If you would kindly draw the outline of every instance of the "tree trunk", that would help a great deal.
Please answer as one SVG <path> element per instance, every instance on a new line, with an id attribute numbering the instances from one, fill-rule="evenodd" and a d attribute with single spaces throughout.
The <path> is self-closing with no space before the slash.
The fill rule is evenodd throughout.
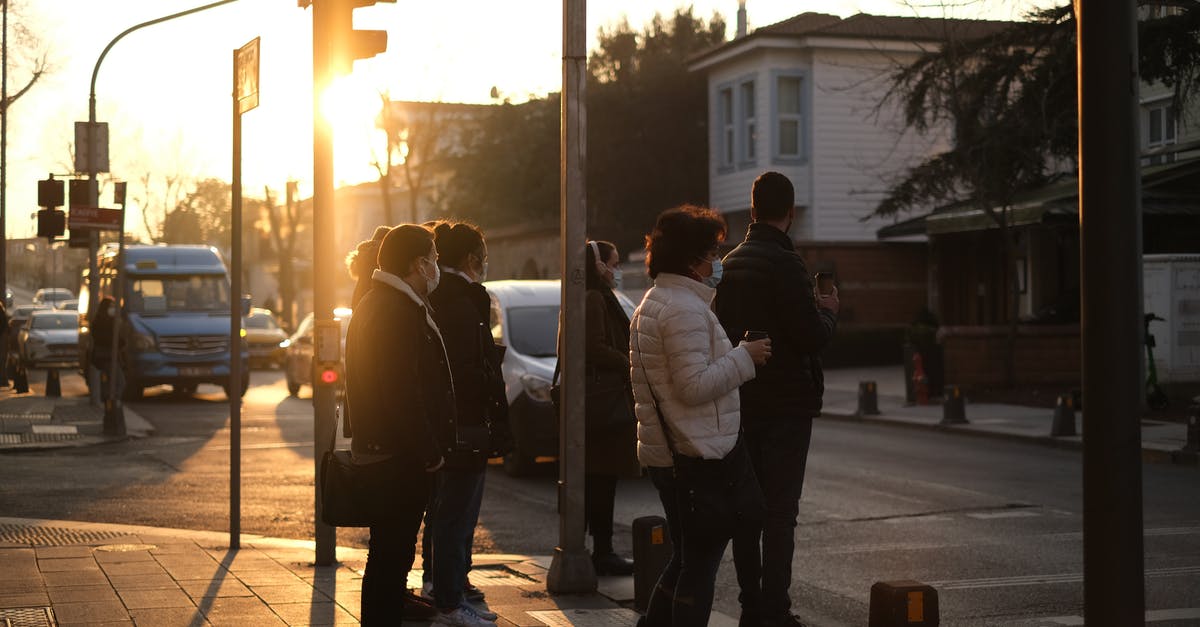
<path id="1" fill-rule="evenodd" d="M 1001 226 L 1001 234 L 1003 245 L 1005 266 L 1009 271 L 1009 318 L 1007 328 L 1004 359 L 1004 382 L 1006 388 L 1014 387 L 1016 383 L 1016 344 L 1019 320 L 1020 277 L 1018 276 L 1017 257 L 1017 233 L 1005 219 Z"/>
<path id="2" fill-rule="evenodd" d="M 382 199 L 383 217 L 384 223 L 390 227 L 395 225 L 390 193 L 391 189 L 390 172 L 390 164 L 388 169 L 380 174 L 379 181 Z"/>

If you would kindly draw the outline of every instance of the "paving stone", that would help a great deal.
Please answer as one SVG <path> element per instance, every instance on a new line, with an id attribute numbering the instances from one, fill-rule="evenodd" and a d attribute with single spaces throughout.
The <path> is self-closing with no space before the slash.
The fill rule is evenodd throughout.
<path id="1" fill-rule="evenodd" d="M 199 610 L 195 608 L 190 609 L 182 608 L 146 608 L 142 609 L 131 609 L 129 613 L 138 627 L 206 627 L 210 624 Z"/>
<path id="2" fill-rule="evenodd" d="M 242 627 L 248 625 L 252 625 L 256 627 L 270 625 L 286 625 L 270 609 L 269 607 L 257 598 L 227 597 L 206 599 L 199 607 L 204 613 L 209 622 L 216 626 Z"/>
<path id="3" fill-rule="evenodd" d="M 47 587 L 68 586 L 97 585 L 105 585 L 109 584 L 109 579 L 98 568 L 93 571 L 70 571 L 43 573 L 42 578 Z"/>
<path id="4" fill-rule="evenodd" d="M 92 557 L 92 548 L 89 546 L 47 546 L 45 547 L 35 547 L 35 551 L 38 559 L 71 558 L 79 558 Z"/>
<path id="5" fill-rule="evenodd" d="M 288 603 L 272 604 L 271 609 L 289 625 L 294 627 L 301 625 L 353 625 L 359 622 L 356 617 L 331 601 L 318 603 Z"/>
<path id="6" fill-rule="evenodd" d="M 181 589 L 162 589 L 127 589 L 117 592 L 128 609 L 178 608 L 191 608 L 195 606 L 191 598 Z"/>
<path id="7" fill-rule="evenodd" d="M 93 554 L 93 556 L 99 564 L 130 562 L 148 562 L 155 561 L 155 557 L 147 550 L 121 551 L 108 551 L 96 550 Z"/>
<path id="8" fill-rule="evenodd" d="M 302 583 L 304 581 L 289 571 L 284 570 L 280 572 L 272 571 L 248 571 L 234 574 L 240 581 L 252 587 L 257 586 L 280 585 Z"/>
<path id="9" fill-rule="evenodd" d="M 6 585 L 6 589 L 0 594 L 0 608 L 15 608 L 41 606 L 50 605 L 50 599 L 45 591 L 14 592 L 8 590 Z"/>
<path id="10" fill-rule="evenodd" d="M 97 563 L 90 556 L 85 558 L 40 559 L 37 561 L 38 569 L 43 573 L 61 572 L 92 571 L 99 570 Z"/>
<path id="11" fill-rule="evenodd" d="M 202 566 L 163 566 L 164 571 L 173 578 L 179 580 L 212 579 L 216 579 L 233 578 L 233 576 L 218 565 L 214 564 L 206 567 Z"/>
<path id="12" fill-rule="evenodd" d="M 155 574 L 113 575 L 108 579 L 114 588 L 119 591 L 130 589 L 169 589 L 178 587 L 175 581 L 165 573 L 159 573 Z"/>
<path id="13" fill-rule="evenodd" d="M 254 596 L 248 587 L 236 579 L 228 578 L 219 581 L 209 580 L 184 580 L 177 583 L 195 602 L 204 597 L 223 597 Z"/>
<path id="14" fill-rule="evenodd" d="M 84 586 L 70 586 L 47 588 L 52 603 L 90 602 L 95 601 L 120 601 L 115 592 L 110 585 L 88 585 Z"/>
<path id="15" fill-rule="evenodd" d="M 157 562 L 153 560 L 149 561 L 117 562 L 99 564 L 103 571 L 110 576 L 141 575 L 162 574 L 166 574 L 165 569 Z"/>
<path id="16" fill-rule="evenodd" d="M 82 623 L 70 623 L 58 622 L 57 624 L 63 627 L 135 627 L 135 623 L 130 620 L 125 620 L 121 621 L 86 622 Z"/>
<path id="17" fill-rule="evenodd" d="M 55 615 L 59 623 L 63 624 L 76 623 L 92 623 L 108 621 L 120 621 L 129 619 L 128 610 L 118 601 L 98 601 L 94 602 L 70 603 L 55 604 L 53 607 Z"/>
<path id="18" fill-rule="evenodd" d="M 613 608 L 609 609 L 576 609 L 535 611 L 527 612 L 530 616 L 552 627 L 634 627 L 638 619 L 637 612 L 624 608 Z"/>
<path id="19" fill-rule="evenodd" d="M 278 603 L 310 603 L 316 601 L 332 601 L 332 599 L 308 584 L 290 584 L 283 585 L 250 586 L 251 591 L 265 602 L 271 605 Z"/>

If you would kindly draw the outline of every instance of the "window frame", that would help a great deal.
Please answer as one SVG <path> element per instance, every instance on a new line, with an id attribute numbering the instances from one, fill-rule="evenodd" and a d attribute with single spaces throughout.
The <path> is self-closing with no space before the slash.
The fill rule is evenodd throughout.
<path id="1" fill-rule="evenodd" d="M 717 84 L 715 91 L 715 118 L 713 126 L 717 135 L 717 171 L 721 173 L 732 172 L 735 168 L 737 159 L 736 98 L 733 82 Z"/>
<path id="2" fill-rule="evenodd" d="M 770 84 L 771 90 L 771 136 L 772 140 L 771 155 L 773 164 L 788 165 L 803 165 L 808 163 L 811 148 L 810 115 L 805 114 L 811 109 L 810 86 L 809 75 L 807 71 L 796 69 L 772 71 Z M 799 83 L 799 92 L 798 96 L 799 113 L 784 113 L 779 110 L 780 84 L 783 79 L 796 79 Z M 782 154 L 782 123 L 786 121 L 796 121 L 798 154 Z"/>
<path id="3" fill-rule="evenodd" d="M 736 127 L 739 132 L 738 151 L 738 169 L 743 169 L 756 166 L 758 153 L 759 121 L 757 114 L 757 86 L 754 74 L 740 78 L 737 84 L 735 110 L 737 122 Z M 746 102 L 748 94 L 750 102 Z"/>

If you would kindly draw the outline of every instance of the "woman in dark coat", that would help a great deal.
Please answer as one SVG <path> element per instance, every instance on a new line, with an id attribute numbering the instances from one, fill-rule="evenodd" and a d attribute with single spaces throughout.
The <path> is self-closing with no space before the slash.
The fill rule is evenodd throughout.
<path id="1" fill-rule="evenodd" d="M 396 477 L 393 493 L 378 495 L 393 506 L 392 516 L 371 525 L 367 559 L 362 588 L 361 615 L 363 626 L 400 624 L 404 604 L 402 595 L 415 554 L 416 535 L 428 500 L 432 475 L 445 464 L 433 427 L 452 419 L 455 408 L 453 385 L 439 329 L 429 314 L 428 295 L 437 284 L 440 274 L 432 231 L 419 225 L 401 225 L 391 230 L 379 245 L 379 269 L 372 274 L 373 285 L 357 305 L 348 330 L 346 354 L 347 403 L 354 409 L 353 456 L 357 463 L 389 462 Z"/>
<path id="2" fill-rule="evenodd" d="M 634 418 L 632 394 L 629 383 L 629 319 L 612 290 L 620 287 L 619 256 L 614 244 L 604 241 L 590 241 L 587 246 L 586 281 L 586 341 L 585 360 L 589 381 L 593 380 L 593 373 L 600 370 L 620 373 L 625 383 L 623 400 L 628 406 L 629 421 L 616 427 L 589 425 L 586 432 L 585 479 L 585 509 L 588 529 L 593 539 L 592 560 L 598 575 L 630 575 L 633 571 L 633 562 L 615 553 L 612 541 L 616 483 L 619 478 L 632 478 L 641 474 L 636 452 L 636 422 Z"/>
<path id="3" fill-rule="evenodd" d="M 442 332 L 456 388 L 456 418 L 438 426 L 438 436 L 446 455 L 447 465 L 437 473 L 435 495 L 426 523 L 428 552 L 432 554 L 432 572 L 429 582 L 435 604 L 441 612 L 464 614 L 450 624 L 484 624 L 497 618 L 482 605 L 483 593 L 468 583 L 474 534 L 481 506 L 487 459 L 505 454 L 511 442 L 508 426 L 508 407 L 500 367 L 503 354 L 494 342 L 490 329 L 490 296 L 480 283 L 486 276 L 487 249 L 482 232 L 471 224 L 440 222 L 434 228 L 443 271 L 439 287 L 430 295 L 434 318 Z"/>

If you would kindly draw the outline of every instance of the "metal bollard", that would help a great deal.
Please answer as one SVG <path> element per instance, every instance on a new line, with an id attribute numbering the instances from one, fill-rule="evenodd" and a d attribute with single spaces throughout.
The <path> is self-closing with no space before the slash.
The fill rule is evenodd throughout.
<path id="1" fill-rule="evenodd" d="M 910 580 L 876 582 L 870 589 L 869 627 L 936 627 L 940 621 L 937 590 L 929 585 Z"/>
<path id="2" fill-rule="evenodd" d="M 13 377 L 14 392 L 21 394 L 28 393 L 29 391 L 28 378 L 26 369 L 19 366 Z"/>
<path id="3" fill-rule="evenodd" d="M 645 612 L 654 589 L 672 554 L 672 542 L 665 519 L 659 516 L 643 516 L 634 520 L 632 525 L 634 570 L 634 607 L 639 612 Z"/>
<path id="4" fill-rule="evenodd" d="M 1050 436 L 1053 437 L 1076 436 L 1074 403 L 1073 394 L 1068 393 L 1066 394 L 1060 394 L 1057 398 L 1056 406 L 1054 410 Z"/>
<path id="5" fill-rule="evenodd" d="M 858 402 L 857 415 L 879 415 L 876 383 L 873 381 L 860 381 L 858 389 Z"/>
<path id="6" fill-rule="evenodd" d="M 60 376 L 56 368 L 47 369 L 45 391 L 45 396 L 49 398 L 58 398 L 62 396 Z"/>
<path id="7" fill-rule="evenodd" d="M 1189 405 L 1187 419 L 1186 443 L 1184 447 L 1184 451 L 1195 452 L 1200 452 L 1200 402 Z"/>
<path id="8" fill-rule="evenodd" d="M 968 424 L 965 414 L 965 405 L 962 397 L 960 387 L 953 385 L 945 386 L 945 398 L 943 402 L 943 417 L 939 424 L 945 425 Z"/>

